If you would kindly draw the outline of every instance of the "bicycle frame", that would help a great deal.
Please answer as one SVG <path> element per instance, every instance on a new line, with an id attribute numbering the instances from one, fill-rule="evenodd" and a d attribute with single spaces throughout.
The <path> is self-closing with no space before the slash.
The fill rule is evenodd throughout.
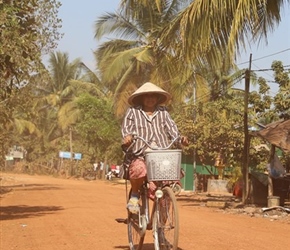
<path id="1" fill-rule="evenodd" d="M 162 196 L 155 195 L 151 212 L 149 203 L 150 199 L 148 197 L 148 183 L 145 181 L 142 188 L 140 196 L 141 203 L 140 208 L 140 212 L 137 214 L 132 214 L 128 211 L 128 217 L 125 224 L 128 224 L 128 238 L 129 242 L 130 250 L 141 250 L 146 232 L 148 230 L 153 230 L 154 242 L 155 250 L 164 249 L 160 248 L 165 240 L 165 229 L 159 230 L 163 227 L 166 228 L 165 223 L 169 222 L 170 226 L 167 226 L 167 231 L 174 229 L 176 232 L 173 240 L 168 243 L 173 247 L 168 249 L 177 249 L 178 239 L 178 232 L 179 228 L 178 221 L 178 214 L 176 202 L 175 195 L 170 187 L 166 183 L 165 187 L 160 181 L 157 188 L 159 195 L 165 192 L 169 195 L 171 200 L 172 200 L 174 209 L 175 209 L 173 218 L 167 210 L 165 212 L 160 209 L 162 201 Z M 164 236 L 160 236 L 160 230 L 162 235 Z M 175 223 L 171 221 L 176 220 Z"/>
<path id="2" fill-rule="evenodd" d="M 117 219 L 118 222 L 122 222 L 128 224 L 128 237 L 130 250 L 141 250 L 143 245 L 144 238 L 147 230 L 153 230 L 154 246 L 156 250 L 160 250 L 165 248 L 174 250 L 177 249 L 179 225 L 177 205 L 175 195 L 170 187 L 170 183 L 166 180 L 154 181 L 156 188 L 151 213 L 149 203 L 150 199 L 148 194 L 149 192 L 149 181 L 144 181 L 140 190 L 140 197 L 139 201 L 140 205 L 140 209 L 138 214 L 133 214 L 128 211 L 128 218 L 125 220 Z M 128 190 L 128 177 L 126 180 L 126 202 L 128 202 L 131 191 Z M 126 166 L 125 175 L 128 176 L 128 172 L 129 164 L 126 165 L 126 154 L 124 161 Z M 150 145 L 141 137 L 134 137 L 144 141 L 146 145 L 152 149 Z M 164 149 L 167 149 L 179 138 L 175 138 L 169 146 Z M 171 236 L 167 233 L 173 231 L 173 236 Z"/>

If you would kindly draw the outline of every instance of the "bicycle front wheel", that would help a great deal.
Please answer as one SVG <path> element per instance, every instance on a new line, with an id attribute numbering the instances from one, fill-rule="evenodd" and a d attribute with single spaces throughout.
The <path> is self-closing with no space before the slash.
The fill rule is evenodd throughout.
<path id="1" fill-rule="evenodd" d="M 177 250 L 178 245 L 179 231 L 179 219 L 177 203 L 175 195 L 170 187 L 165 187 L 162 189 L 163 193 L 163 197 L 158 200 L 155 209 L 153 220 L 153 234 L 155 250 L 162 250 L 164 249 Z"/>

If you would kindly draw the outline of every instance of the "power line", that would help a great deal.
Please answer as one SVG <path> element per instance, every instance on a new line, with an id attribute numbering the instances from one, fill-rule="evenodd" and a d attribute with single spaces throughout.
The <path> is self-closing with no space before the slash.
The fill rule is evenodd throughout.
<path id="1" fill-rule="evenodd" d="M 261 69 L 257 70 L 251 70 L 256 72 L 261 71 L 273 71 L 273 69 Z M 290 65 L 286 65 L 282 67 L 287 70 L 288 69 L 290 69 Z M 255 65 L 258 69 L 260 67 L 258 67 Z"/>
<path id="2" fill-rule="evenodd" d="M 283 50 L 269 55 L 255 59 L 251 60 L 253 61 L 256 61 L 266 58 L 279 54 L 283 53 L 290 50 L 290 48 Z M 250 62 L 248 61 L 244 62 L 237 65 L 247 64 Z"/>
<path id="3" fill-rule="evenodd" d="M 260 70 L 251 70 L 255 72 L 258 71 L 266 71 L 262 69 L 261 69 L 256 65 L 253 63 L 254 66 Z M 270 74 L 266 73 L 264 74 L 266 74 L 271 77 L 272 77 Z"/>

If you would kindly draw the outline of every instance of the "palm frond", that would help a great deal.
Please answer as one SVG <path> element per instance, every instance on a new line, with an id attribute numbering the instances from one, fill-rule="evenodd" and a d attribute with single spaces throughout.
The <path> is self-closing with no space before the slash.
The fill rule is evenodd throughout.
<path id="1" fill-rule="evenodd" d="M 137 47 L 138 48 L 134 48 L 120 52 L 114 54 L 107 58 L 107 60 L 102 63 L 102 67 L 101 69 L 103 73 L 102 76 L 103 81 L 107 81 L 109 82 L 113 80 L 115 80 L 119 78 L 121 72 L 125 72 L 126 70 L 132 63 L 135 59 L 135 55 L 141 51 L 141 49 Z"/>
<path id="2" fill-rule="evenodd" d="M 169 47 L 172 46 L 172 38 L 177 36 L 181 41 L 181 46 L 176 47 L 180 54 L 184 55 L 186 60 L 189 61 L 194 57 L 198 57 L 204 53 L 211 51 L 213 59 L 216 55 L 214 52 L 219 51 L 223 54 L 225 53 L 229 55 L 229 59 L 234 59 L 236 54 L 240 53 L 240 48 L 245 48 L 247 41 L 254 41 L 262 38 L 267 38 L 267 34 L 272 31 L 275 26 L 280 22 L 280 9 L 287 0 L 271 1 L 263 0 L 259 1 L 253 0 L 248 0 L 234 1 L 230 0 L 222 1 L 200 0 L 195 0 L 186 8 L 178 14 L 174 20 L 165 28 L 161 39 L 163 44 Z M 218 49 L 212 50 L 213 47 Z"/>
<path id="3" fill-rule="evenodd" d="M 14 118 L 14 125 L 19 134 L 23 134 L 26 131 L 28 131 L 29 134 L 36 134 L 38 136 L 42 135 L 41 134 L 41 133 L 33 123 L 27 120 L 21 119 Z"/>
<path id="4" fill-rule="evenodd" d="M 105 89 L 101 88 L 94 83 L 81 81 L 82 80 L 71 80 L 70 83 L 74 90 L 75 96 L 79 96 L 81 94 L 85 92 L 89 93 L 94 96 L 97 96 L 102 97 L 105 95 L 104 90 Z"/>
<path id="5" fill-rule="evenodd" d="M 145 34 L 140 31 L 136 26 L 132 24 L 129 19 L 127 19 L 123 16 L 116 14 L 112 13 L 108 13 L 104 15 L 98 18 L 98 19 L 95 23 L 95 39 L 100 40 L 104 35 L 108 34 L 113 35 L 120 38 L 125 38 L 129 40 L 137 40 L 144 36 Z"/>
<path id="6" fill-rule="evenodd" d="M 98 74 L 94 72 L 88 67 L 83 63 L 80 64 L 81 69 L 85 72 L 85 75 L 81 77 L 81 80 L 95 84 L 99 86 L 102 86 L 102 82 L 97 75 Z"/>
<path id="7" fill-rule="evenodd" d="M 81 114 L 79 108 L 78 110 L 76 101 L 72 101 L 64 104 L 61 108 L 58 113 L 58 123 L 64 132 L 68 127 L 69 127 L 73 125 L 81 118 Z"/>

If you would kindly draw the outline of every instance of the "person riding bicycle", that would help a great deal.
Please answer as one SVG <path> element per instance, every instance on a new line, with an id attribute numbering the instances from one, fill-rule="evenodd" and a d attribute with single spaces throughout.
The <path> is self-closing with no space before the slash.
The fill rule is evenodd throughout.
<path id="1" fill-rule="evenodd" d="M 127 111 L 123 120 L 122 129 L 123 145 L 128 146 L 132 144 L 134 134 L 143 138 L 153 146 L 164 148 L 169 144 L 171 139 L 175 138 L 180 135 L 177 126 L 166 109 L 164 105 L 171 98 L 170 94 L 161 88 L 150 82 L 146 82 L 131 95 L 128 99 L 130 106 Z M 132 149 L 132 154 L 133 156 L 129 165 L 129 177 L 132 192 L 126 208 L 132 213 L 138 213 L 139 209 L 138 201 L 139 199 L 139 191 L 143 182 L 146 178 L 146 165 L 144 157 L 144 153 L 148 148 L 142 140 L 137 140 Z M 187 138 L 181 135 L 181 142 L 184 146 L 188 144 Z M 154 183 L 150 183 L 149 191 L 154 192 L 155 187 Z"/>

